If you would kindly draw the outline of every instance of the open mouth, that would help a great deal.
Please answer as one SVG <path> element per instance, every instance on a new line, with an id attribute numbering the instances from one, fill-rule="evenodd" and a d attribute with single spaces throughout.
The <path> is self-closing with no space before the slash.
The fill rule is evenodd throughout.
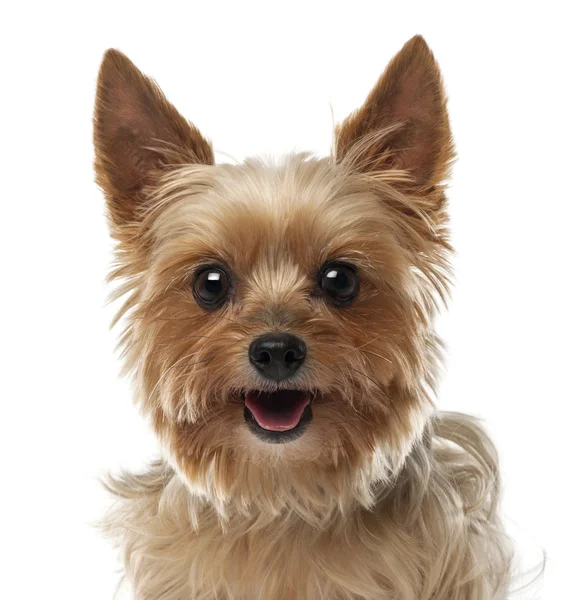
<path id="1" fill-rule="evenodd" d="M 249 426 L 250 430 L 264 441 L 271 443 L 281 443 L 297 439 L 305 430 L 312 419 L 311 401 L 312 397 L 308 392 L 301 390 L 288 390 L 284 389 L 273 392 L 260 391 L 256 390 L 247 392 L 244 396 L 245 402 L 244 417 Z"/>

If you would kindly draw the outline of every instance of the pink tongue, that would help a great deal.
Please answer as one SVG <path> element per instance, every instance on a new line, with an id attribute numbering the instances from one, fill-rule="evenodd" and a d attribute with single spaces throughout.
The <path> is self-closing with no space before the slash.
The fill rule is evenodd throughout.
<path id="1" fill-rule="evenodd" d="M 264 429 L 274 431 L 286 431 L 294 428 L 298 423 L 302 415 L 304 410 L 309 403 L 309 398 L 304 392 L 296 390 L 282 390 L 274 393 L 262 392 L 247 392 L 245 399 L 245 406 L 250 410 L 258 424 Z"/>

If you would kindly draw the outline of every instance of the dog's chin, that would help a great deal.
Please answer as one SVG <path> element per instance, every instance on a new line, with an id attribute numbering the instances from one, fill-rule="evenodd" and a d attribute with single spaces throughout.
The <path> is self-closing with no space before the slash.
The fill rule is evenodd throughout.
<path id="1" fill-rule="evenodd" d="M 274 444 L 280 444 L 294 441 L 304 434 L 313 418 L 313 414 L 311 405 L 314 395 L 306 390 L 281 389 L 273 392 L 254 390 L 249 391 L 243 394 L 244 404 L 244 419 L 252 433 L 263 442 Z"/>

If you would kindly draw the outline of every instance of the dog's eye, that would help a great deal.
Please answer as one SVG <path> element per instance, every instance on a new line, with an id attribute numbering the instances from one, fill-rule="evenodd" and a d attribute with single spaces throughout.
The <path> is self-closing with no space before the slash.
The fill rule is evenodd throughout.
<path id="1" fill-rule="evenodd" d="M 341 305 L 347 304 L 354 299 L 358 292 L 359 288 L 359 280 L 357 272 L 354 267 L 341 263 L 332 263 L 325 266 L 321 271 L 320 286 L 322 290 L 329 299 L 336 304 Z"/>
<path id="2" fill-rule="evenodd" d="M 224 270 L 218 267 L 207 267 L 199 271 L 194 281 L 193 291 L 196 301 L 203 307 L 209 309 L 214 309 L 220 307 L 227 298 L 230 287 L 229 279 Z"/>

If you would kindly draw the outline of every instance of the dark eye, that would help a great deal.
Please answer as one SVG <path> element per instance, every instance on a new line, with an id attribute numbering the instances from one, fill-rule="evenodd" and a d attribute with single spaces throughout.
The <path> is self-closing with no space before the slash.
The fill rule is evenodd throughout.
<path id="1" fill-rule="evenodd" d="M 349 265 L 341 263 L 332 263 L 325 266 L 321 271 L 320 286 L 325 295 L 334 303 L 340 305 L 348 304 L 357 295 L 359 288 L 359 280 L 357 272 L 355 268 Z"/>
<path id="2" fill-rule="evenodd" d="M 210 309 L 214 309 L 220 307 L 227 298 L 230 287 L 229 279 L 224 270 L 218 267 L 207 267 L 199 271 L 194 281 L 193 292 L 195 299 L 203 308 Z"/>

